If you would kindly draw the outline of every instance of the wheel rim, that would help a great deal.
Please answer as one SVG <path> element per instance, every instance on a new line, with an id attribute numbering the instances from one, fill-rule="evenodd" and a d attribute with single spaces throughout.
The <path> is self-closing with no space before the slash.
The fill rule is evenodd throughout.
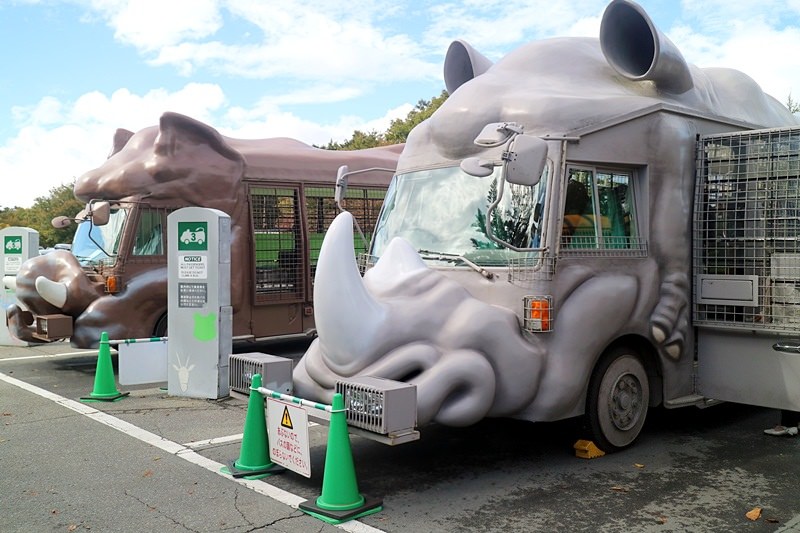
<path id="1" fill-rule="evenodd" d="M 643 411 L 643 393 L 641 385 L 637 377 L 630 373 L 628 373 L 618 377 L 613 386 L 609 397 L 608 404 L 610 419 L 614 426 L 621 431 L 626 431 L 632 428 L 638 423 Z"/>

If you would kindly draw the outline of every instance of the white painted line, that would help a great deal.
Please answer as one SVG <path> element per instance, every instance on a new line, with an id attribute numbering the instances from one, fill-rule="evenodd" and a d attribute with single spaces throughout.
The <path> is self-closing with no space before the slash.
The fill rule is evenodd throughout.
<path id="1" fill-rule="evenodd" d="M 67 353 L 47 354 L 34 355 L 24 356 L 5 358 L 1 358 L 0 363 L 10 361 L 15 361 L 31 359 L 53 358 L 65 356 L 84 355 L 97 355 L 97 351 L 87 351 L 85 352 L 71 352 Z"/>
<path id="2" fill-rule="evenodd" d="M 248 480 L 241 478 L 234 478 L 221 472 L 222 464 L 202 456 L 188 447 L 174 442 L 152 433 L 130 423 L 98 410 L 84 403 L 72 400 L 12 377 L 0 372 L 0 380 L 47 399 L 148 444 L 181 458 L 249 488 L 254 491 L 295 509 L 306 499 L 274 486 L 263 480 Z M 353 533 L 385 533 L 384 531 L 355 520 L 334 526 L 340 529 Z"/>
<path id="3" fill-rule="evenodd" d="M 243 434 L 238 434 L 220 437 L 185 443 L 184 446 L 188 448 L 195 449 L 209 447 L 219 444 L 223 444 L 240 441 L 243 437 Z"/>

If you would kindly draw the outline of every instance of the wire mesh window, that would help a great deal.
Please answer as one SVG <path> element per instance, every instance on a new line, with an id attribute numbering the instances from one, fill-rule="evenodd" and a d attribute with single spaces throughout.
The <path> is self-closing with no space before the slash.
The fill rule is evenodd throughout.
<path id="1" fill-rule="evenodd" d="M 164 254 L 164 239 L 163 230 L 166 213 L 164 209 L 157 209 L 146 207 L 142 207 L 139 211 L 139 215 L 132 255 L 137 256 L 155 256 Z"/>
<path id="2" fill-rule="evenodd" d="M 333 187 L 306 187 L 305 191 L 308 226 L 308 235 L 311 278 L 313 283 L 316 267 L 324 235 L 333 219 L 340 213 L 335 203 Z M 385 194 L 384 190 L 352 187 L 347 189 L 343 205 L 354 216 L 366 238 L 370 238 L 376 222 Z M 366 252 L 365 246 L 357 232 L 354 232 L 354 250 L 359 254 Z"/>
<path id="3" fill-rule="evenodd" d="M 641 252 L 645 250 L 644 242 L 639 238 L 634 209 L 632 174 L 628 172 L 588 168 L 569 167 L 568 174 L 561 241 L 561 251 L 586 250 L 604 250 L 603 255 L 609 255 L 611 250 L 635 250 Z"/>
<path id="4" fill-rule="evenodd" d="M 296 188 L 261 187 L 250 189 L 252 223 L 254 234 L 255 275 L 255 286 L 256 302 L 296 299 L 302 297 L 302 258 L 300 241 L 301 231 L 298 204 L 299 194 Z"/>
<path id="5" fill-rule="evenodd" d="M 747 324 L 749 328 L 797 331 L 800 326 L 800 129 L 788 128 L 704 137 L 698 145 L 698 187 L 695 205 L 694 228 L 694 264 L 695 290 L 694 319 L 696 323 L 722 326 Z"/>

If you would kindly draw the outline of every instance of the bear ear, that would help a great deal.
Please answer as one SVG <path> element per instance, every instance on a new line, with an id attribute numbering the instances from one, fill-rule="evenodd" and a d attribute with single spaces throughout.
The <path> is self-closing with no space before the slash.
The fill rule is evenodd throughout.
<path id="1" fill-rule="evenodd" d="M 444 78 L 447 91 L 451 94 L 461 85 L 482 74 L 494 64 L 490 60 L 477 51 L 470 45 L 464 41 L 460 40 L 456 40 L 451 43 L 446 54 L 444 65 Z"/>
<path id="2" fill-rule="evenodd" d="M 113 137 L 113 144 L 111 152 L 108 157 L 111 157 L 120 151 L 127 143 L 134 134 L 134 133 L 128 130 L 119 128 L 121 129 L 117 129 Z"/>
<path id="3" fill-rule="evenodd" d="M 160 117 L 159 132 L 155 140 L 155 152 L 160 155 L 174 155 L 182 146 L 185 141 L 189 140 L 196 144 L 205 144 L 224 157 L 236 161 L 241 161 L 242 157 L 240 153 L 232 148 L 219 133 L 217 130 L 208 125 L 184 115 L 172 112 L 166 112 Z"/>

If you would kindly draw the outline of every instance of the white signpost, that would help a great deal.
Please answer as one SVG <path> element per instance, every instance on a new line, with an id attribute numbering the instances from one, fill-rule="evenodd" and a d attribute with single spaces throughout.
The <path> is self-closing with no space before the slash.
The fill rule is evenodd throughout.
<path id="1" fill-rule="evenodd" d="M 270 452 L 270 458 L 273 462 L 308 478 L 311 478 L 310 451 L 308 433 L 308 414 L 303 408 L 272 398 L 267 398 L 267 421 Z"/>

